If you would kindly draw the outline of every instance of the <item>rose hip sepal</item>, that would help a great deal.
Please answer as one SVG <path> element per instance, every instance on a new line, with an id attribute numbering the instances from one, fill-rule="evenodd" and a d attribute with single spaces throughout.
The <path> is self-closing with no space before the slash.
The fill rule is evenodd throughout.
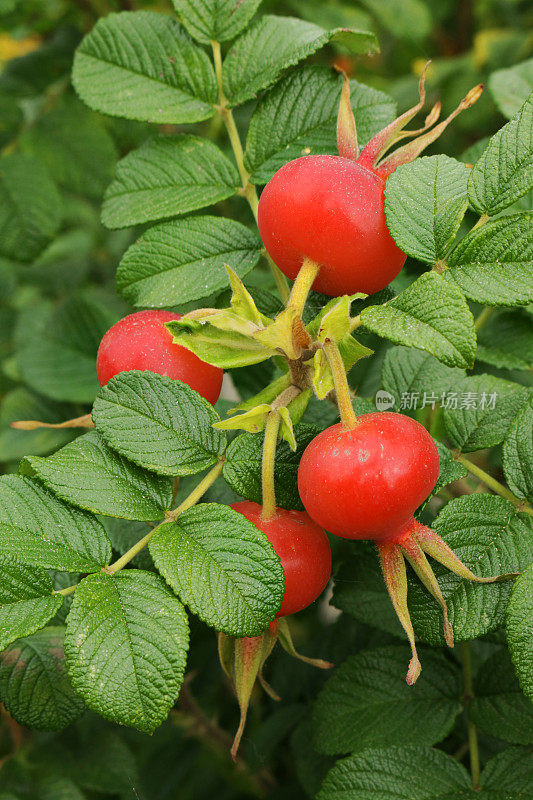
<path id="1" fill-rule="evenodd" d="M 331 296 L 361 292 L 372 294 L 384 288 L 396 277 L 404 265 L 406 256 L 396 245 L 387 228 L 384 207 L 385 179 L 401 164 L 410 162 L 437 138 L 458 113 L 472 105 L 479 97 L 483 87 L 477 86 L 469 92 L 457 108 L 447 119 L 436 125 L 440 112 L 440 103 L 434 106 L 421 129 L 413 131 L 402 130 L 423 106 L 425 99 L 425 66 L 419 85 L 420 99 L 415 106 L 377 133 L 359 154 L 355 121 L 350 102 L 349 82 L 346 77 L 341 95 L 337 125 L 338 156 L 326 155 L 310 155 L 293 160 L 279 169 L 264 188 L 259 201 L 258 222 L 261 238 L 270 256 L 285 275 L 294 280 L 306 260 L 315 263 L 316 271 L 312 285 L 315 290 Z M 387 151 L 395 144 L 406 137 L 414 139 L 388 155 Z"/>
<path id="2" fill-rule="evenodd" d="M 508 579 L 510 575 L 482 578 L 474 575 L 436 533 L 414 519 L 414 512 L 433 490 L 439 474 L 439 456 L 434 441 L 424 427 L 409 417 L 393 412 L 362 414 L 353 428 L 347 428 L 341 423 L 326 429 L 313 439 L 305 450 L 299 465 L 298 484 L 301 499 L 310 516 L 330 532 L 343 538 L 373 541 L 378 549 L 385 582 L 394 607 L 411 645 L 412 655 L 406 679 L 410 685 L 416 681 L 421 669 L 416 649 L 414 633 L 407 604 L 406 558 L 424 585 L 441 606 L 444 617 L 444 632 L 447 644 L 453 646 L 453 630 L 448 618 L 446 603 L 426 555 L 430 556 L 463 578 L 482 583 Z"/>
<path id="3" fill-rule="evenodd" d="M 223 371 L 201 360 L 189 350 L 173 342 L 171 333 L 165 327 L 165 322 L 182 319 L 182 315 L 165 310 L 155 309 L 132 313 L 117 322 L 105 333 L 98 350 L 96 366 L 98 380 L 101 386 L 105 386 L 116 373 L 132 370 L 148 370 L 188 384 L 209 402 L 214 405 L 218 399 L 222 385 Z"/>
<path id="4" fill-rule="evenodd" d="M 320 595 L 329 581 L 331 570 L 331 550 L 326 533 L 306 513 L 293 510 L 278 509 L 267 519 L 263 518 L 261 505 L 248 501 L 235 502 L 231 507 L 251 521 L 266 535 L 280 559 L 285 573 L 285 591 L 280 608 L 275 619 L 261 636 L 237 638 L 219 633 L 219 656 L 221 664 L 233 685 L 240 708 L 240 720 L 231 751 L 232 757 L 236 758 L 246 721 L 248 706 L 256 680 L 273 699 L 280 699 L 263 677 L 263 666 L 278 640 L 290 655 L 314 666 L 325 669 L 332 667 L 332 663 L 302 656 L 295 649 L 286 617 L 307 607 Z"/>

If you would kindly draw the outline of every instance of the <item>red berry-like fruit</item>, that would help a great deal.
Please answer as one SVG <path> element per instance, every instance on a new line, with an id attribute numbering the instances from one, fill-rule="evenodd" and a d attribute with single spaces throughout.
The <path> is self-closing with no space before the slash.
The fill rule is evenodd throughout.
<path id="1" fill-rule="evenodd" d="M 379 543 L 399 541 L 412 520 L 414 511 L 428 496 L 435 485 L 439 474 L 439 455 L 433 439 L 422 425 L 407 416 L 391 412 L 366 414 L 359 417 L 357 426 L 348 430 L 340 423 L 321 432 L 307 447 L 300 462 L 298 477 L 299 492 L 304 506 L 313 519 L 332 533 L 348 539 L 370 539 Z"/>
<path id="2" fill-rule="evenodd" d="M 98 350 L 96 366 L 98 380 L 101 386 L 106 385 L 113 376 L 121 372 L 133 370 L 148 370 L 186 383 L 212 404 L 216 403 L 221 390 L 223 371 L 200 360 L 194 353 L 183 347 L 173 343 L 172 336 L 165 326 L 168 321 L 180 319 L 182 315 L 164 310 L 146 310 L 131 314 L 120 320 L 105 333 Z"/>
<path id="3" fill-rule="evenodd" d="M 270 256 L 287 277 L 295 279 L 305 257 L 320 265 L 320 270 L 313 284 L 314 290 L 333 296 L 363 292 L 370 294 L 384 288 L 401 270 L 407 256 L 395 244 L 386 225 L 384 209 L 384 181 L 369 169 L 352 160 L 338 156 L 320 155 L 299 158 L 286 164 L 276 172 L 261 194 L 258 221 L 261 237 Z"/>
<path id="4" fill-rule="evenodd" d="M 275 515 L 267 520 L 263 519 L 261 506 L 251 501 L 239 501 L 230 506 L 244 516 L 265 534 L 279 557 L 285 574 L 285 591 L 280 609 L 276 616 L 281 617 L 288 616 L 306 608 L 321 594 L 328 582 L 331 572 L 331 549 L 326 533 L 303 511 L 277 509 Z"/>

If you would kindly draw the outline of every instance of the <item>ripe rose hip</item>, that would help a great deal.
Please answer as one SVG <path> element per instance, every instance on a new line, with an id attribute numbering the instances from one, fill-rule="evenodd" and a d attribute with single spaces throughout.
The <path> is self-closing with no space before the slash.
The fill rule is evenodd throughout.
<path id="1" fill-rule="evenodd" d="M 320 270 L 313 284 L 315 290 L 331 296 L 363 292 L 371 294 L 385 287 L 399 273 L 407 257 L 395 244 L 387 228 L 384 210 L 384 181 L 373 172 L 355 161 L 337 156 L 319 155 L 299 158 L 283 166 L 266 185 L 259 202 L 259 228 L 262 240 L 270 256 L 287 277 L 295 279 L 306 257 L 320 265 Z"/>
<path id="2" fill-rule="evenodd" d="M 113 376 L 120 372 L 132 370 L 148 370 L 186 383 L 212 404 L 216 403 L 221 390 L 223 371 L 200 360 L 195 354 L 183 347 L 173 343 L 171 334 L 165 327 L 165 323 L 171 320 L 181 319 L 181 315 L 164 310 L 146 310 L 131 314 L 120 320 L 105 333 L 98 350 L 96 366 L 98 379 L 101 386 L 106 385 Z"/>
<path id="3" fill-rule="evenodd" d="M 275 617 L 288 616 L 306 608 L 321 594 L 328 582 L 331 572 L 331 549 L 326 533 L 304 512 L 278 508 L 274 516 L 267 520 L 262 519 L 262 506 L 250 501 L 240 501 L 230 505 L 234 510 L 242 514 L 260 530 L 264 532 L 280 559 L 285 575 L 285 591 L 281 606 Z"/>
<path id="4" fill-rule="evenodd" d="M 415 510 L 428 496 L 435 485 L 439 472 L 439 455 L 433 439 L 423 426 L 411 418 L 397 413 L 386 412 L 361 415 L 355 428 L 347 429 L 340 423 L 321 432 L 306 448 L 299 466 L 298 483 L 301 499 L 310 516 L 330 532 L 348 539 L 370 539 L 380 543 L 398 541 L 411 521 Z"/>

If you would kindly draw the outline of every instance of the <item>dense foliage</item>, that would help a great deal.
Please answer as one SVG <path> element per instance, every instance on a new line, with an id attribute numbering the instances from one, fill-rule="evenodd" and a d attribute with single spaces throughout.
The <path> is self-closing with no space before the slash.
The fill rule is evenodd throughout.
<path id="1" fill-rule="evenodd" d="M 167 0 L 0 0 L 0 462 L 0 800 L 180 800 L 317 797 L 321 800 L 450 800 L 457 798 L 527 800 L 533 783 L 533 635 L 532 297 L 533 71 L 530 6 L 519 0 Z M 278 504 L 293 527 L 305 517 L 297 471 L 304 452 L 320 432 L 339 422 L 376 411 L 393 410 L 422 425 L 435 442 L 436 485 L 415 513 L 416 530 L 434 530 L 476 576 L 505 579 L 479 584 L 434 562 L 436 588 L 412 552 L 407 577 L 408 608 L 396 615 L 385 585 L 387 566 L 372 543 L 330 536 L 333 580 L 319 600 L 304 608 L 324 584 L 324 571 L 315 566 L 317 591 L 301 585 L 313 572 L 299 562 L 290 575 L 277 536 L 256 513 L 256 504 Z M 295 292 L 265 250 L 256 225 L 261 190 L 281 167 L 302 155 L 349 153 L 352 110 L 360 149 L 418 100 L 418 84 L 427 58 L 426 92 L 447 117 L 480 82 L 486 89 L 416 160 L 403 159 L 384 184 L 387 231 L 408 260 L 392 282 L 373 294 L 309 291 Z M 219 402 L 198 388 L 143 368 L 97 379 L 96 355 L 103 336 L 119 319 L 140 309 L 167 309 L 173 340 L 227 375 Z M 405 682 L 410 615 L 423 671 L 413 687 Z M 240 716 L 233 688 L 248 720 L 235 764 L 228 755 Z M 289 582 L 300 613 L 274 622 Z M 315 524 L 305 521 L 322 567 L 330 556 Z M 250 642 L 260 642 L 252 669 L 245 665 Z M 352 500 L 365 508 L 364 491 Z"/>

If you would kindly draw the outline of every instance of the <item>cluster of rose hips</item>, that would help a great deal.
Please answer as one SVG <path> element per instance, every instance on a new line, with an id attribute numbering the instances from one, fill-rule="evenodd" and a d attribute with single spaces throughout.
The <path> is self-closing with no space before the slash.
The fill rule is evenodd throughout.
<path id="1" fill-rule="evenodd" d="M 415 520 L 414 513 L 433 491 L 439 475 L 439 455 L 434 441 L 424 427 L 412 419 L 397 413 L 371 413 L 360 416 L 349 426 L 342 422 L 324 430 L 306 448 L 298 469 L 298 490 L 306 512 L 277 508 L 266 518 L 259 504 L 244 500 L 231 506 L 263 531 L 281 560 L 285 575 L 285 592 L 277 618 L 282 619 L 307 607 L 323 592 L 331 573 L 331 548 L 325 531 L 343 538 L 373 541 L 377 545 L 388 592 L 413 649 L 406 682 L 413 684 L 421 671 L 408 610 L 405 557 L 443 609 L 446 641 L 453 646 L 453 631 L 447 617 L 445 601 L 424 553 L 429 554 L 461 576 L 479 581 L 435 533 Z M 334 297 L 358 292 L 373 293 L 384 288 L 400 271 L 407 257 L 395 244 L 387 228 L 384 210 L 385 179 L 399 163 L 411 160 L 441 131 L 451 118 L 425 133 L 438 117 L 438 107 L 432 110 L 418 140 L 383 158 L 390 144 L 407 134 L 399 133 L 420 107 L 424 96 L 421 78 L 421 102 L 374 137 L 359 155 L 349 116 L 343 131 L 341 102 L 338 130 L 339 156 L 306 156 L 282 166 L 263 190 L 259 206 L 259 227 L 264 246 L 284 275 L 295 280 L 304 261 L 315 263 L 314 289 Z M 97 368 L 100 385 L 106 384 L 115 373 L 132 369 L 151 370 L 185 382 L 210 402 L 215 404 L 222 386 L 222 370 L 205 363 L 187 349 L 174 343 L 163 323 L 181 316 L 161 309 L 134 313 L 114 325 L 104 336 L 98 353 Z M 262 664 L 276 640 L 277 621 L 262 637 L 233 641 L 232 659 L 255 662 L 252 678 L 261 677 Z M 242 732 L 251 685 L 238 697 L 244 710 L 236 745 Z M 479 96 L 480 88 L 475 87 L 458 109 L 468 107 Z"/>

